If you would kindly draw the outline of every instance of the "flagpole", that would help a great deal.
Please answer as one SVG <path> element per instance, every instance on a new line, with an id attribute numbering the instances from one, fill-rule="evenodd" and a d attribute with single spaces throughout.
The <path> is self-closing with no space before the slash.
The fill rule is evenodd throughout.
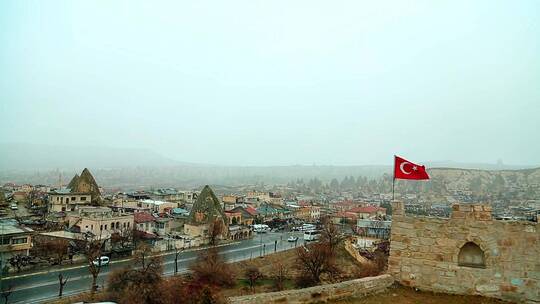
<path id="1" fill-rule="evenodd" d="M 394 201 L 394 192 L 395 182 L 395 178 L 393 178 L 392 187 L 392 201 Z"/>
<path id="2" fill-rule="evenodd" d="M 393 173 L 392 190 L 392 201 L 394 201 L 394 195 L 395 191 L 394 193 L 395 181 L 395 161 L 396 163 L 395 158 L 396 157 L 394 154 L 394 159 L 393 163 L 394 161 L 393 169 Z"/>

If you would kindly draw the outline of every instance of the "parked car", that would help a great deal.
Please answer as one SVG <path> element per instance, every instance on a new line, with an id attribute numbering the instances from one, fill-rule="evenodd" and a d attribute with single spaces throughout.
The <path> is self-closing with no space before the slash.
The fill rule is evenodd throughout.
<path id="1" fill-rule="evenodd" d="M 108 265 L 110 261 L 109 257 L 105 256 L 101 256 L 101 257 L 97 259 L 92 262 L 95 266 L 106 266 Z"/>
<path id="2" fill-rule="evenodd" d="M 286 240 L 289 242 L 296 242 L 298 239 L 298 237 L 296 236 L 291 236 Z"/>
<path id="3" fill-rule="evenodd" d="M 10 205 L 10 209 L 13 210 L 17 210 L 18 208 L 17 204 L 13 203 Z"/>

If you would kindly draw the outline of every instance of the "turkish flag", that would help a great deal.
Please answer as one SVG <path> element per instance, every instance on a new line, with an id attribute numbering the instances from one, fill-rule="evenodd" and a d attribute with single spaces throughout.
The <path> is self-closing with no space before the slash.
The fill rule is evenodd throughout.
<path id="1" fill-rule="evenodd" d="M 421 180 L 426 180 L 430 178 L 426 171 L 425 166 L 415 164 L 400 157 L 396 156 L 395 155 L 394 175 L 394 179 L 398 179 Z"/>

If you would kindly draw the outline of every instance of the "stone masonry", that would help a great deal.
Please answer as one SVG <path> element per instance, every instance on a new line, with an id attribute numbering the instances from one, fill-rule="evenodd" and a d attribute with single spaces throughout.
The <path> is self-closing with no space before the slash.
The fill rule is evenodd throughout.
<path id="1" fill-rule="evenodd" d="M 540 234 L 538 223 L 517 221 L 500 221 L 492 219 L 490 206 L 484 205 L 457 204 L 453 206 L 453 211 L 450 219 L 405 215 L 403 202 L 393 202 L 393 211 L 389 265 L 389 273 L 398 281 L 404 285 L 432 291 L 459 294 L 473 294 L 519 302 L 540 303 Z M 474 256 L 468 257 L 470 246 Z M 461 261 L 469 261 L 474 264 L 466 264 Z"/>
<path id="2" fill-rule="evenodd" d="M 316 303 L 323 303 L 332 300 L 337 300 L 362 297 L 366 295 L 385 291 L 389 286 L 393 284 L 394 280 L 389 274 L 353 280 L 332 284 L 317 286 L 301 289 L 290 290 L 277 292 L 263 293 L 245 296 L 233 297 L 229 298 L 229 303 L 234 304 L 272 304 L 276 303 L 285 304 Z"/>

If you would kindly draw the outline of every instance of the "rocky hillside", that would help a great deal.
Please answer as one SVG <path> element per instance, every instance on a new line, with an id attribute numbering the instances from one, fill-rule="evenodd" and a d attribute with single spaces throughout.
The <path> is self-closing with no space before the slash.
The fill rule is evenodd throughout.
<path id="1" fill-rule="evenodd" d="M 528 187 L 540 187 L 540 168 L 516 170 L 510 170 L 494 171 L 467 169 L 445 168 L 434 168 L 429 171 L 431 176 L 434 181 L 443 182 L 448 190 L 490 191 L 520 189 L 525 189 Z"/>

